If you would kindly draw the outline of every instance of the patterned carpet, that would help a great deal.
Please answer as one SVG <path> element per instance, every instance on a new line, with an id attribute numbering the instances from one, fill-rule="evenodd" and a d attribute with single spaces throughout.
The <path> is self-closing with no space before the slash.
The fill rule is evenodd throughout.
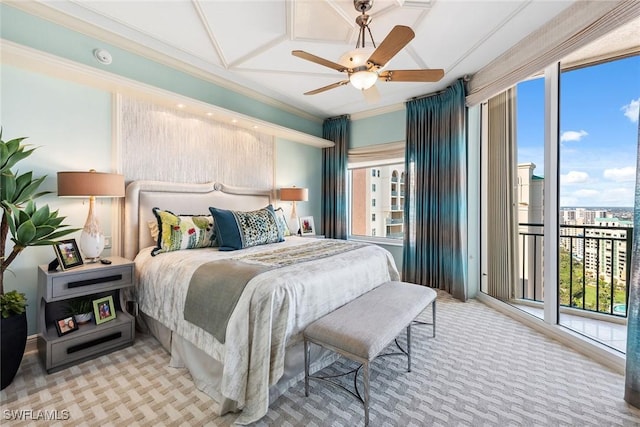
<path id="1" fill-rule="evenodd" d="M 406 359 L 392 357 L 379 359 L 374 362 L 371 380 L 371 426 L 640 426 L 640 410 L 629 406 L 623 399 L 624 377 L 608 369 L 474 300 L 461 304 L 442 293 L 438 297 L 437 338 L 431 338 L 431 326 L 413 327 L 413 372 L 406 373 Z M 164 425 L 225 426 L 233 424 L 236 415 L 216 417 L 213 412 L 214 405 L 207 396 L 195 389 L 190 377 L 184 370 L 167 367 L 169 357 L 152 337 L 139 334 L 134 346 L 50 375 L 45 373 L 35 353 L 27 355 L 14 382 L 0 393 L 2 408 L 0 424 L 22 425 L 151 426 Z M 310 398 L 304 398 L 304 385 L 301 381 L 273 403 L 267 415 L 256 425 L 297 426 L 354 426 L 363 424 L 363 410 L 361 404 L 345 393 L 322 382 L 312 381 Z M 331 372 L 347 369 L 352 363 L 342 359 L 324 371 Z M 428 310 L 422 315 L 427 322 L 431 316 Z M 20 414 L 27 420 L 15 420 Z M 33 421 L 38 417 L 49 421 Z"/>

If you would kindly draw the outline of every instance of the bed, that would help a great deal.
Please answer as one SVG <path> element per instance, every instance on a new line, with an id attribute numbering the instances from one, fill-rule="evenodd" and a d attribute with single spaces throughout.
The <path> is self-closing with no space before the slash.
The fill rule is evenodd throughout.
<path id="1" fill-rule="evenodd" d="M 171 366 L 188 368 L 197 387 L 215 400 L 214 413 L 240 412 L 235 423 L 247 424 L 258 420 L 268 412 L 268 405 L 304 375 L 302 332 L 308 324 L 386 281 L 400 279 L 392 255 L 378 246 L 338 240 L 288 236 L 276 243 L 259 244 L 233 251 L 224 251 L 217 247 L 167 251 L 153 255 L 156 243 L 149 228 L 157 220 L 152 208 L 184 215 L 207 215 L 211 206 L 225 212 L 263 211 L 272 201 L 272 191 L 231 187 L 218 183 L 186 184 L 151 181 L 136 181 L 127 185 L 124 226 L 124 256 L 136 262 L 136 298 L 139 308 L 139 319 L 171 354 Z M 229 264 L 257 269 L 244 283 L 234 302 L 228 303 L 221 297 L 203 298 L 193 290 L 196 277 L 224 276 L 222 268 Z M 335 360 L 332 353 L 314 349 L 312 369 L 323 367 Z M 213 326 L 205 323 L 225 308 L 229 310 L 220 327 L 220 321 Z M 229 274 L 230 282 L 243 275 Z M 213 215 L 222 225 L 224 217 Z M 192 304 L 201 304 L 197 311 Z"/>

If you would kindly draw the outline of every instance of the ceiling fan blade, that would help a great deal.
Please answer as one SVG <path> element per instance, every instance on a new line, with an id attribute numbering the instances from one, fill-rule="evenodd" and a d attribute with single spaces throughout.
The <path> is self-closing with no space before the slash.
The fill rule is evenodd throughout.
<path id="1" fill-rule="evenodd" d="M 342 80 L 344 81 L 337 82 L 317 89 L 304 93 L 304 95 L 312 95 L 320 93 L 331 89 L 345 85 L 349 83 L 349 80 Z"/>
<path id="2" fill-rule="evenodd" d="M 379 72 L 379 78 L 388 82 L 438 82 L 444 75 L 444 69 L 422 69 L 418 70 L 390 70 Z"/>
<path id="3" fill-rule="evenodd" d="M 315 63 L 330 68 L 334 69 L 340 72 L 344 72 L 348 68 L 342 65 L 325 59 L 306 52 L 301 50 L 293 50 L 292 55 Z"/>
<path id="4" fill-rule="evenodd" d="M 376 49 L 369 58 L 368 62 L 372 63 L 377 66 L 382 67 L 414 38 L 415 34 L 411 28 L 407 26 L 396 25 Z"/>
<path id="5" fill-rule="evenodd" d="M 364 97 L 367 104 L 375 104 L 379 102 L 381 98 L 379 90 L 376 85 L 374 85 L 368 89 L 362 91 Z"/>

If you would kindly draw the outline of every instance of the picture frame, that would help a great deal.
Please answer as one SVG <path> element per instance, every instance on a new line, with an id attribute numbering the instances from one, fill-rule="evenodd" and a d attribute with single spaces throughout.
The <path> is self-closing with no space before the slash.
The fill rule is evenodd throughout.
<path id="1" fill-rule="evenodd" d="M 97 326 L 98 325 L 108 321 L 116 319 L 116 310 L 114 304 L 113 297 L 110 295 L 105 297 L 97 299 L 93 301 L 94 314 L 94 318 Z"/>
<path id="2" fill-rule="evenodd" d="M 316 234 L 313 216 L 303 216 L 305 217 L 300 217 L 299 220 L 300 234 L 304 236 L 305 235 L 314 235 Z"/>
<path id="3" fill-rule="evenodd" d="M 62 336 L 74 331 L 78 330 L 78 324 L 76 320 L 74 315 L 71 315 L 64 318 L 56 320 L 55 324 L 58 336 Z"/>
<path id="4" fill-rule="evenodd" d="M 79 249 L 75 239 L 67 239 L 56 242 L 53 246 L 59 264 L 61 269 L 64 270 L 83 265 L 83 260 Z"/>

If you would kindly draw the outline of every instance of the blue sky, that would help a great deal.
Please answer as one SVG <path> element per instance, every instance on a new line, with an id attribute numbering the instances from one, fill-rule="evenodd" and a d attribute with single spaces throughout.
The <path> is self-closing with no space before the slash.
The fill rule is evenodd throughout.
<path id="1" fill-rule="evenodd" d="M 635 178 L 638 138 L 638 109 L 640 101 L 640 56 L 633 57 L 562 73 L 560 89 L 560 206 L 606 207 L 621 206 L 634 206 Z M 520 83 L 517 87 L 517 127 L 518 163 L 536 163 L 535 175 L 544 176 L 544 79 L 535 79 Z"/>

